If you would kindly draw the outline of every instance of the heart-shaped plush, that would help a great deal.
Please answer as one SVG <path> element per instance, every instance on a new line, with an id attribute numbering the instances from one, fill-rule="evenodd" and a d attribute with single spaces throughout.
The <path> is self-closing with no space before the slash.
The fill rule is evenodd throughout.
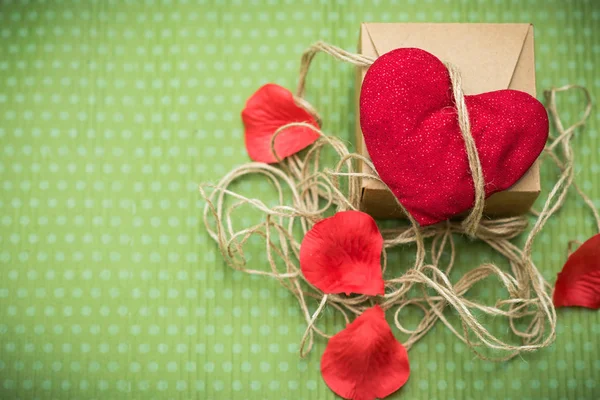
<path id="1" fill-rule="evenodd" d="M 450 78 L 446 66 L 434 55 L 418 48 L 400 48 L 380 56 L 366 73 L 360 95 L 360 122 L 368 152 L 379 175 L 404 207 L 421 226 L 429 225 L 448 219 L 472 208 L 475 196 L 473 182 L 463 139 L 459 127 Z M 501 90 L 465 97 L 473 137 L 478 151 L 485 182 L 485 196 L 507 189 L 518 181 L 533 164 L 543 149 L 548 135 L 548 118 L 544 106 L 528 93 L 512 90 Z"/>

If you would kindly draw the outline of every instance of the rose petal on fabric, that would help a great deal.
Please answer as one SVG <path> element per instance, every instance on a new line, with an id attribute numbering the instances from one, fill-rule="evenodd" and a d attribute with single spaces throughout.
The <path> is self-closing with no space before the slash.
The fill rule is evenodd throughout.
<path id="1" fill-rule="evenodd" d="M 384 284 L 380 262 L 383 244 L 383 238 L 373 218 L 367 214 L 359 211 L 337 212 L 334 216 L 319 221 L 305 236 L 302 242 L 300 252 L 300 264 L 304 277 L 313 285 L 327 294 L 354 293 L 369 295 L 384 295 Z"/>
<path id="2" fill-rule="evenodd" d="M 371 400 L 388 396 L 403 386 L 409 378 L 410 370 L 408 355 L 404 346 L 396 340 L 385 318 L 384 311 L 377 305 L 364 312 L 344 329 L 329 340 L 321 361 L 321 372 L 324 380 L 331 390 L 343 398 L 355 400 Z"/>
<path id="3" fill-rule="evenodd" d="M 295 103 L 292 93 L 285 88 L 275 84 L 266 84 L 257 90 L 248 100 L 244 109 L 241 114 L 245 129 L 245 141 L 247 152 L 252 160 L 267 163 L 274 163 L 278 161 L 271 150 L 271 140 L 277 129 L 287 124 L 295 122 L 305 122 L 318 128 L 318 124 L 313 116 Z M 311 144 L 318 139 L 319 134 L 307 127 L 290 127 L 279 134 L 275 140 L 274 147 L 277 155 L 282 159 L 298 152 Z"/>
<path id="4" fill-rule="evenodd" d="M 554 290 L 553 299 L 555 307 L 578 306 L 594 309 L 600 309 L 600 234 L 597 234 L 585 242 L 573 253 L 569 257 L 562 270 L 558 275 Z"/>

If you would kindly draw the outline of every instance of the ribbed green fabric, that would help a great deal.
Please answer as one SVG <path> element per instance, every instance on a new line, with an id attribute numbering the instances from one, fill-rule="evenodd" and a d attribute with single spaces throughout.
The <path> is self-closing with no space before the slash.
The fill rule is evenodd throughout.
<path id="1" fill-rule="evenodd" d="M 204 1 L 0 0 L 0 399 L 335 399 L 321 379 L 318 364 L 326 342 L 321 339 L 307 359 L 298 359 L 298 345 L 305 325 L 294 299 L 274 282 L 228 270 L 201 223 L 200 181 L 216 180 L 234 166 L 247 161 L 239 115 L 247 97 L 264 82 L 275 82 L 293 89 L 303 48 L 319 39 L 354 50 L 361 21 L 460 22 L 534 22 L 538 93 L 549 86 L 577 83 L 587 86 L 596 101 L 600 92 L 600 3 L 594 0 L 565 2 L 560 0 L 399 1 L 303 0 Z M 551 348 L 502 364 L 479 361 L 441 324 L 411 350 L 412 377 L 394 399 L 600 399 L 600 313 L 587 310 L 559 310 L 558 340 Z M 353 141 L 355 83 L 352 68 L 318 55 L 309 78 L 308 96 L 325 119 L 325 131 Z M 594 232 L 590 216 L 574 194 L 564 209 L 547 225 L 535 245 L 535 261 L 552 283 L 565 258 L 569 239 L 585 240 Z M 600 114 L 596 106 L 587 129 L 574 140 L 578 182 L 600 207 Z M 464 242 L 460 244 L 457 274 L 492 256 L 483 245 Z M 584 99 L 565 96 L 559 105 L 572 122 Z M 548 162 L 543 167 L 543 186 L 546 194 L 557 174 Z M 251 180 L 244 184 L 245 191 L 269 197 L 262 182 Z M 327 313 L 318 322 L 331 330 L 342 328 L 341 321 Z M 475 287 L 472 295 L 494 301 L 494 287 Z M 251 249 L 253 268 L 265 264 L 258 242 Z M 507 330 L 500 320 L 491 322 L 499 333 Z"/>

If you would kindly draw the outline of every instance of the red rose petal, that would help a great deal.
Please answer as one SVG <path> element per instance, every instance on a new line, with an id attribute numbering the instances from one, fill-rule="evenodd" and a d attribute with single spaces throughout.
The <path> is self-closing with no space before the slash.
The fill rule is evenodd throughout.
<path id="1" fill-rule="evenodd" d="M 377 398 L 384 398 L 397 390 L 407 382 L 410 374 L 410 369 L 408 355 L 404 346 L 396 340 L 385 318 L 383 310 L 377 305 L 364 312 L 344 329 L 329 340 L 321 361 L 321 372 L 324 380 L 331 390 L 343 398 L 357 400 L 371 400 Z"/>
<path id="2" fill-rule="evenodd" d="M 589 239 L 578 248 L 574 253 L 570 255 L 562 270 L 558 275 L 553 296 L 553 300 L 555 307 L 578 306 L 595 309 L 600 309 L 600 233 Z"/>
<path id="3" fill-rule="evenodd" d="M 256 91 L 248 100 L 242 114 L 242 118 L 245 128 L 245 142 L 248 153 L 252 160 L 267 163 L 274 163 L 278 161 L 271 151 L 271 142 L 273 134 L 281 127 L 287 124 L 295 122 L 305 122 L 318 128 L 318 124 L 312 115 L 296 104 L 290 91 L 276 84 L 266 84 Z M 311 144 L 319 138 L 318 133 L 306 127 L 290 127 L 277 136 L 274 146 L 277 155 L 282 159 L 298 152 Z"/>
<path id="4" fill-rule="evenodd" d="M 369 295 L 384 295 L 384 285 L 380 261 L 383 243 L 383 238 L 373 218 L 365 213 L 357 211 L 337 212 L 334 216 L 319 221 L 305 236 L 302 242 L 300 252 L 300 265 L 305 278 L 313 285 L 328 294 L 347 293 L 355 293 Z"/>

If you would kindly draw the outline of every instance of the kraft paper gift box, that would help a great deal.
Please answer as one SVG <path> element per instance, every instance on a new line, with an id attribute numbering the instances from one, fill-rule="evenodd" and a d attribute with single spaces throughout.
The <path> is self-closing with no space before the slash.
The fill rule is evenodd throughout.
<path id="1" fill-rule="evenodd" d="M 420 48 L 433 54 L 441 60 L 455 65 L 461 70 L 464 94 L 475 94 L 508 88 L 523 91 L 536 96 L 533 25 L 529 24 L 406 23 L 363 23 L 360 30 L 359 53 L 373 57 L 377 57 L 397 48 L 406 47 Z M 523 214 L 528 211 L 540 193 L 539 159 L 521 179 L 508 190 L 496 193 L 486 199 L 485 214 L 491 217 L 505 217 Z M 372 179 L 363 179 L 362 186 L 361 209 L 377 218 L 395 218 L 403 216 L 401 210 L 397 207 L 393 194 L 381 183 Z M 358 111 L 359 90 L 367 68 L 359 68 L 357 75 L 357 139 L 356 144 L 358 153 L 368 156 L 360 127 Z M 368 166 L 361 162 L 361 169 L 365 170 Z"/>

